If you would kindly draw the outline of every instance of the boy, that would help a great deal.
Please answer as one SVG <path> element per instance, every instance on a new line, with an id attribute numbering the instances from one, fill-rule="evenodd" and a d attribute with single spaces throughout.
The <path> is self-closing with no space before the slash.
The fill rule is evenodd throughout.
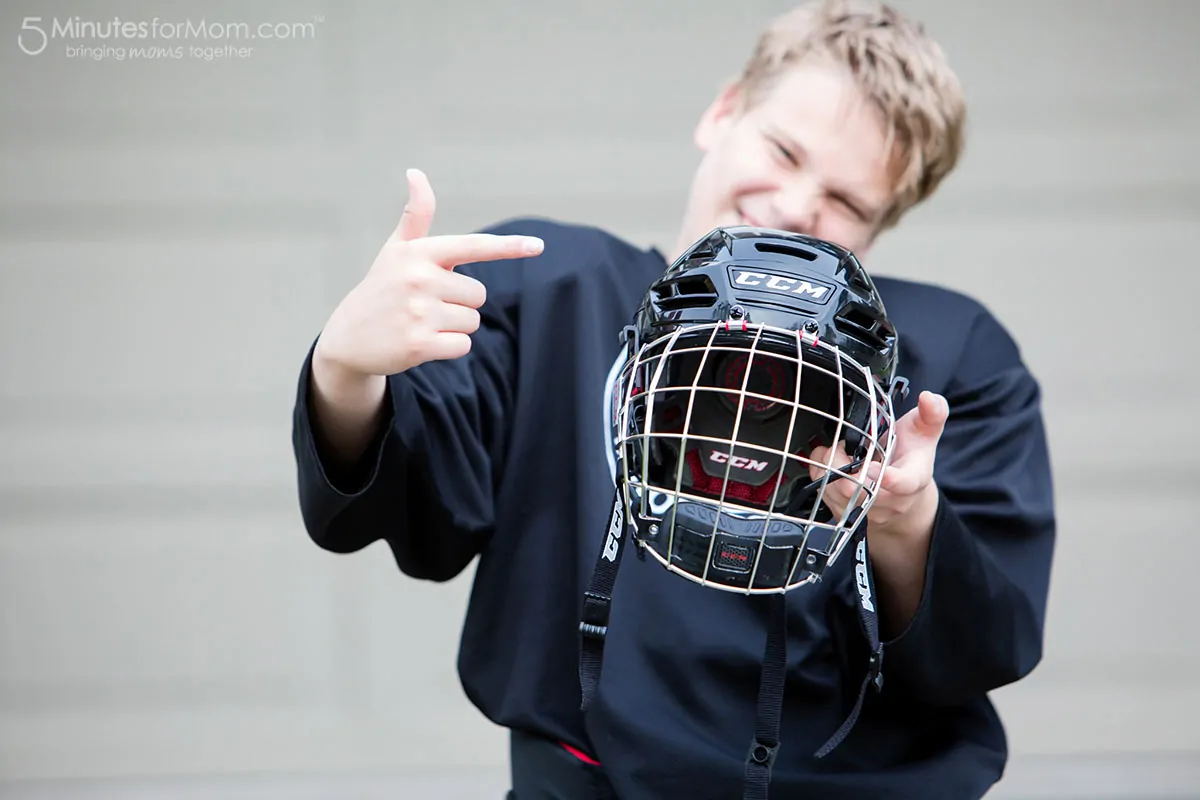
<path id="1" fill-rule="evenodd" d="M 878 237 L 934 191 L 959 160 L 965 112 L 960 87 L 937 46 L 914 24 L 881 3 L 840 1 L 801 6 L 766 30 L 742 75 L 712 102 L 694 132 L 702 154 L 672 253 L 642 250 L 594 228 L 535 219 L 514 219 L 480 234 L 429 237 L 435 196 L 422 173 L 409 171 L 410 199 L 399 225 L 364 278 L 336 308 L 302 365 L 293 420 L 302 514 L 313 541 L 333 552 L 352 552 L 382 538 L 405 575 L 447 581 L 479 558 L 461 643 L 459 670 L 466 694 L 489 719 L 512 730 L 512 795 L 516 798 L 740 798 L 747 743 L 752 738 L 766 621 L 747 598 L 698 587 L 637 559 L 627 559 L 615 587 L 601 685 L 586 715 L 580 711 L 579 610 L 611 506 L 606 390 L 619 349 L 617 338 L 648 286 L 682 250 L 715 227 L 744 224 L 793 230 L 833 241 L 864 257 Z M 1039 660 L 1055 525 L 1038 386 L 1002 325 L 972 299 L 919 283 L 875 278 L 900 336 L 900 364 L 914 391 L 897 410 L 897 457 L 867 520 L 885 651 L 882 690 L 869 694 L 850 736 L 823 759 L 813 755 L 843 721 L 866 672 L 852 571 L 844 559 L 819 584 L 788 594 L 789 657 L 780 753 L 770 785 L 774 797 L 976 799 L 1000 778 L 1006 758 L 1006 737 L 986 692 L 1025 676 Z"/>

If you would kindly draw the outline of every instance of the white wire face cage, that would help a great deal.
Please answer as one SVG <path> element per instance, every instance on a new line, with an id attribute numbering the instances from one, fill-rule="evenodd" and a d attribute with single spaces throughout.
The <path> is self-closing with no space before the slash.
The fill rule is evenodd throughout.
<path id="1" fill-rule="evenodd" d="M 637 544 L 670 571 L 708 587 L 748 594 L 782 593 L 814 581 L 834 562 L 864 520 L 892 457 L 894 417 L 892 397 L 869 370 L 834 345 L 805 332 L 763 325 L 714 322 L 681 327 L 642 346 L 626 360 L 618 376 L 611 409 L 618 470 L 628 520 L 634 525 Z M 847 481 L 851 490 L 848 505 L 836 516 L 823 500 L 831 481 Z M 852 463 L 835 469 L 833 447 L 824 462 L 811 459 L 812 449 L 843 441 Z"/>

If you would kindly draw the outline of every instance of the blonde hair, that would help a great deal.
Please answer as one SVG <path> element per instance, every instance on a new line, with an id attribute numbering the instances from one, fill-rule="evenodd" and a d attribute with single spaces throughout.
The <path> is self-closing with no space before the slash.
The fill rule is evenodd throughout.
<path id="1" fill-rule="evenodd" d="M 744 102 L 751 105 L 759 100 L 790 67 L 811 56 L 830 58 L 848 69 L 861 91 L 882 115 L 893 156 L 894 199 L 880 223 L 881 229 L 894 226 L 905 212 L 929 197 L 955 167 L 963 151 L 966 111 L 962 87 L 938 43 L 926 34 L 922 25 L 904 17 L 899 11 L 877 0 L 826 0 L 804 4 L 776 18 L 761 35 L 738 81 Z"/>

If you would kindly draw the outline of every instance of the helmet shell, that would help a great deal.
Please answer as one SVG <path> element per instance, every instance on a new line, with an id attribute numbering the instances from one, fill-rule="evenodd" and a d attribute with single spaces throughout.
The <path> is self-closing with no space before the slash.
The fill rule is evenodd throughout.
<path id="1" fill-rule="evenodd" d="M 872 279 L 851 251 L 815 237 L 778 230 L 742 226 L 715 229 L 684 252 L 648 290 L 635 317 L 636 338 L 641 345 L 673 332 L 675 327 L 731 320 L 791 330 L 805 329 L 868 368 L 883 387 L 892 383 L 897 363 L 897 334 Z"/>

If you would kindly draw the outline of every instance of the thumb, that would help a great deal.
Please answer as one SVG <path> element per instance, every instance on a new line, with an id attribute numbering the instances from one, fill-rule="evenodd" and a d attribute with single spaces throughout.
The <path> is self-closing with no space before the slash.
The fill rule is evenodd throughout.
<path id="1" fill-rule="evenodd" d="M 949 412 L 948 402 L 943 396 L 929 391 L 923 391 L 919 397 L 917 413 L 914 422 L 914 429 L 920 436 L 937 441 L 942 434 Z"/>
<path id="2" fill-rule="evenodd" d="M 428 236 L 432 223 L 436 205 L 434 193 L 426 175 L 420 169 L 410 168 L 406 173 L 408 184 L 409 198 L 394 235 L 402 241 L 410 241 Z"/>

